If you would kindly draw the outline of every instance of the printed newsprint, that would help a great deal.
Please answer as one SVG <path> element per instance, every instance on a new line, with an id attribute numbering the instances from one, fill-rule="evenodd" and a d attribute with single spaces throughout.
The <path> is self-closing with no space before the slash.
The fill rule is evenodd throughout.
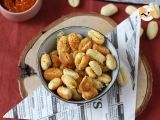
<path id="1" fill-rule="evenodd" d="M 90 103 L 75 105 L 77 104 L 72 104 L 66 103 L 57 99 L 50 94 L 42 85 L 30 95 L 21 102 L 19 104 L 4 115 L 4 118 L 30 119 L 53 120 L 99 120 L 97 119 L 104 120 L 134 120 L 135 118 L 136 95 L 137 81 L 138 64 L 139 50 L 139 46 L 140 26 L 141 22 L 137 11 L 127 19 L 121 23 L 111 32 L 106 36 L 111 40 L 118 52 L 120 60 L 120 68 L 125 71 L 126 78 L 128 81 L 128 85 L 121 87 L 116 82 L 106 95 Z"/>
<path id="2" fill-rule="evenodd" d="M 104 1 L 109 2 L 107 1 L 112 2 L 125 3 L 127 3 L 130 4 L 128 3 L 133 4 L 148 4 L 152 2 L 154 2 L 160 5 L 160 1 L 158 0 L 97 0 L 100 1 Z"/>

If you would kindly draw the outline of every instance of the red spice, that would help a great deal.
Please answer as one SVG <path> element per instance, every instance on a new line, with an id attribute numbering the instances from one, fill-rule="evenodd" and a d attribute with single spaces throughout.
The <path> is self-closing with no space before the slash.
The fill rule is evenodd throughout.
<path id="1" fill-rule="evenodd" d="M 27 10 L 33 6 L 35 4 L 36 0 L 2 0 L 1 3 L 5 9 L 9 10 L 7 11 L 16 12 L 22 12 Z"/>

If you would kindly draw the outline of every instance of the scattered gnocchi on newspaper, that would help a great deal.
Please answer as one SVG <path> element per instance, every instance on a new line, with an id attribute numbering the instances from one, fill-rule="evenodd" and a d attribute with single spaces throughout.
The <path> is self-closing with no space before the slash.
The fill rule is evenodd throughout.
<path id="1" fill-rule="evenodd" d="M 104 36 L 97 32 L 93 30 L 88 31 L 88 36 L 83 38 L 81 34 L 75 33 L 71 33 L 67 35 L 62 34 L 57 37 L 57 50 L 53 50 L 53 51 L 47 54 L 46 53 L 41 56 L 41 67 L 44 72 L 43 73 L 44 78 L 48 83 L 48 87 L 51 91 L 56 92 L 62 98 L 66 100 L 89 100 L 93 98 L 99 94 L 104 88 L 108 86 L 112 79 L 111 75 L 111 71 L 115 69 L 116 69 L 117 65 L 116 59 L 115 58 L 107 47 L 103 45 L 105 40 Z"/>

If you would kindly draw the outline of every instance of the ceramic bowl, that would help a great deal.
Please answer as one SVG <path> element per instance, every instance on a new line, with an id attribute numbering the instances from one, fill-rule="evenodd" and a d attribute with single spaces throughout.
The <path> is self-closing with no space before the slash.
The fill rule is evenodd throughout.
<path id="1" fill-rule="evenodd" d="M 40 9 L 42 4 L 42 0 L 36 0 L 35 4 L 30 8 L 23 12 L 14 13 L 16 12 L 11 12 L 6 9 L 0 4 L 0 11 L 3 16 L 10 20 L 19 22 L 28 20 L 32 18 L 38 13 Z"/>
<path id="2" fill-rule="evenodd" d="M 110 41 L 110 40 L 103 35 L 105 37 L 105 41 L 104 44 L 110 51 L 115 58 L 117 62 L 117 68 L 111 72 L 112 81 L 111 81 L 109 85 L 102 90 L 97 96 L 92 99 L 88 100 L 82 100 L 78 101 L 70 100 L 66 100 L 62 98 L 55 92 L 51 91 L 48 87 L 48 82 L 44 79 L 43 74 L 43 70 L 41 68 L 40 61 L 40 57 L 41 59 L 42 54 L 46 53 L 50 53 L 51 51 L 56 50 L 57 40 L 57 34 L 60 32 L 65 32 L 63 33 L 68 34 L 72 32 L 75 32 L 80 34 L 84 37 L 86 37 L 89 30 L 90 32 L 91 28 L 80 26 L 72 26 L 70 27 L 63 28 L 55 32 L 54 32 L 46 38 L 40 46 L 37 55 L 37 66 L 38 74 L 40 78 L 42 83 L 46 89 L 48 91 L 54 96 L 57 98 L 62 100 L 66 102 L 78 104 L 89 102 L 90 102 L 97 99 L 105 94 L 112 86 L 115 82 L 118 75 L 119 69 L 119 59 L 118 54 L 115 48 Z"/>

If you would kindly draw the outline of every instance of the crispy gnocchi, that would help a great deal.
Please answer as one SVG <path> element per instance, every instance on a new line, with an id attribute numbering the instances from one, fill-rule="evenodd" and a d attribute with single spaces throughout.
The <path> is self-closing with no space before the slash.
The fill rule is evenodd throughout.
<path id="1" fill-rule="evenodd" d="M 91 61 L 90 60 L 89 65 L 97 76 L 100 76 L 102 74 L 102 70 L 99 64 L 97 64 L 99 63 L 95 61 Z"/>
<path id="2" fill-rule="evenodd" d="M 88 49 L 86 53 L 89 57 L 95 60 L 101 64 L 104 64 L 105 59 L 106 60 L 105 56 L 96 50 L 92 49 Z"/>
<path id="3" fill-rule="evenodd" d="M 77 83 L 75 79 L 72 77 L 68 75 L 63 75 L 61 78 L 63 82 L 67 87 L 73 89 L 71 88 L 76 88 L 77 87 Z"/>
<path id="4" fill-rule="evenodd" d="M 81 34 L 73 32 L 66 35 L 64 33 L 61 35 L 57 35 L 57 49 L 50 52 L 51 53 L 46 53 L 41 56 L 40 60 L 41 68 L 43 72 L 43 76 L 46 81 L 47 84 L 49 89 L 56 94 L 57 94 L 62 98 L 66 100 L 73 100 L 77 101 L 84 100 L 89 100 L 95 97 L 103 91 L 105 87 L 107 87 L 110 82 L 112 81 L 111 72 L 112 70 L 116 69 L 117 65 L 116 60 L 107 47 L 103 45 L 104 41 L 104 36 L 97 32 L 93 30 L 92 30 L 88 32 L 88 36 L 83 37 Z"/>
<path id="5" fill-rule="evenodd" d="M 98 44 L 102 45 L 104 43 L 104 39 L 105 40 L 103 35 L 96 31 L 92 30 L 91 29 L 88 33 L 88 35 L 91 39 L 92 38 L 93 41 Z"/>
<path id="6" fill-rule="evenodd" d="M 106 65 L 110 70 L 114 70 L 116 68 L 117 64 L 115 59 L 113 55 L 109 54 L 106 56 Z"/>
<path id="7" fill-rule="evenodd" d="M 82 39 L 79 45 L 79 51 L 85 52 L 92 47 L 92 42 L 91 38 L 87 37 L 83 39 Z"/>
<path id="8" fill-rule="evenodd" d="M 86 67 L 86 69 L 85 70 L 89 77 L 94 78 L 96 78 L 96 74 L 95 73 L 92 69 L 91 67 Z"/>
<path id="9" fill-rule="evenodd" d="M 73 51 L 78 50 L 79 45 L 80 41 L 80 39 L 76 33 L 70 33 L 68 36 L 68 42 L 70 46 L 70 47 L 72 50 Z"/>
<path id="10" fill-rule="evenodd" d="M 63 73 L 61 69 L 57 68 L 50 68 L 44 71 L 44 78 L 49 81 L 53 79 L 54 78 L 61 78 L 61 77 Z"/>
<path id="11" fill-rule="evenodd" d="M 49 82 L 48 87 L 49 89 L 54 91 L 55 90 L 60 86 L 63 84 L 61 79 L 59 78 L 55 78 L 53 79 Z"/>
<path id="12" fill-rule="evenodd" d="M 48 69 L 51 65 L 51 63 L 52 65 L 51 60 L 48 54 L 43 54 L 41 57 L 41 68 L 44 70 Z"/>
<path id="13" fill-rule="evenodd" d="M 69 100 L 72 98 L 72 93 L 71 89 L 68 88 L 63 86 L 59 86 L 61 87 L 58 87 L 57 91 L 58 95 L 64 99 Z"/>

